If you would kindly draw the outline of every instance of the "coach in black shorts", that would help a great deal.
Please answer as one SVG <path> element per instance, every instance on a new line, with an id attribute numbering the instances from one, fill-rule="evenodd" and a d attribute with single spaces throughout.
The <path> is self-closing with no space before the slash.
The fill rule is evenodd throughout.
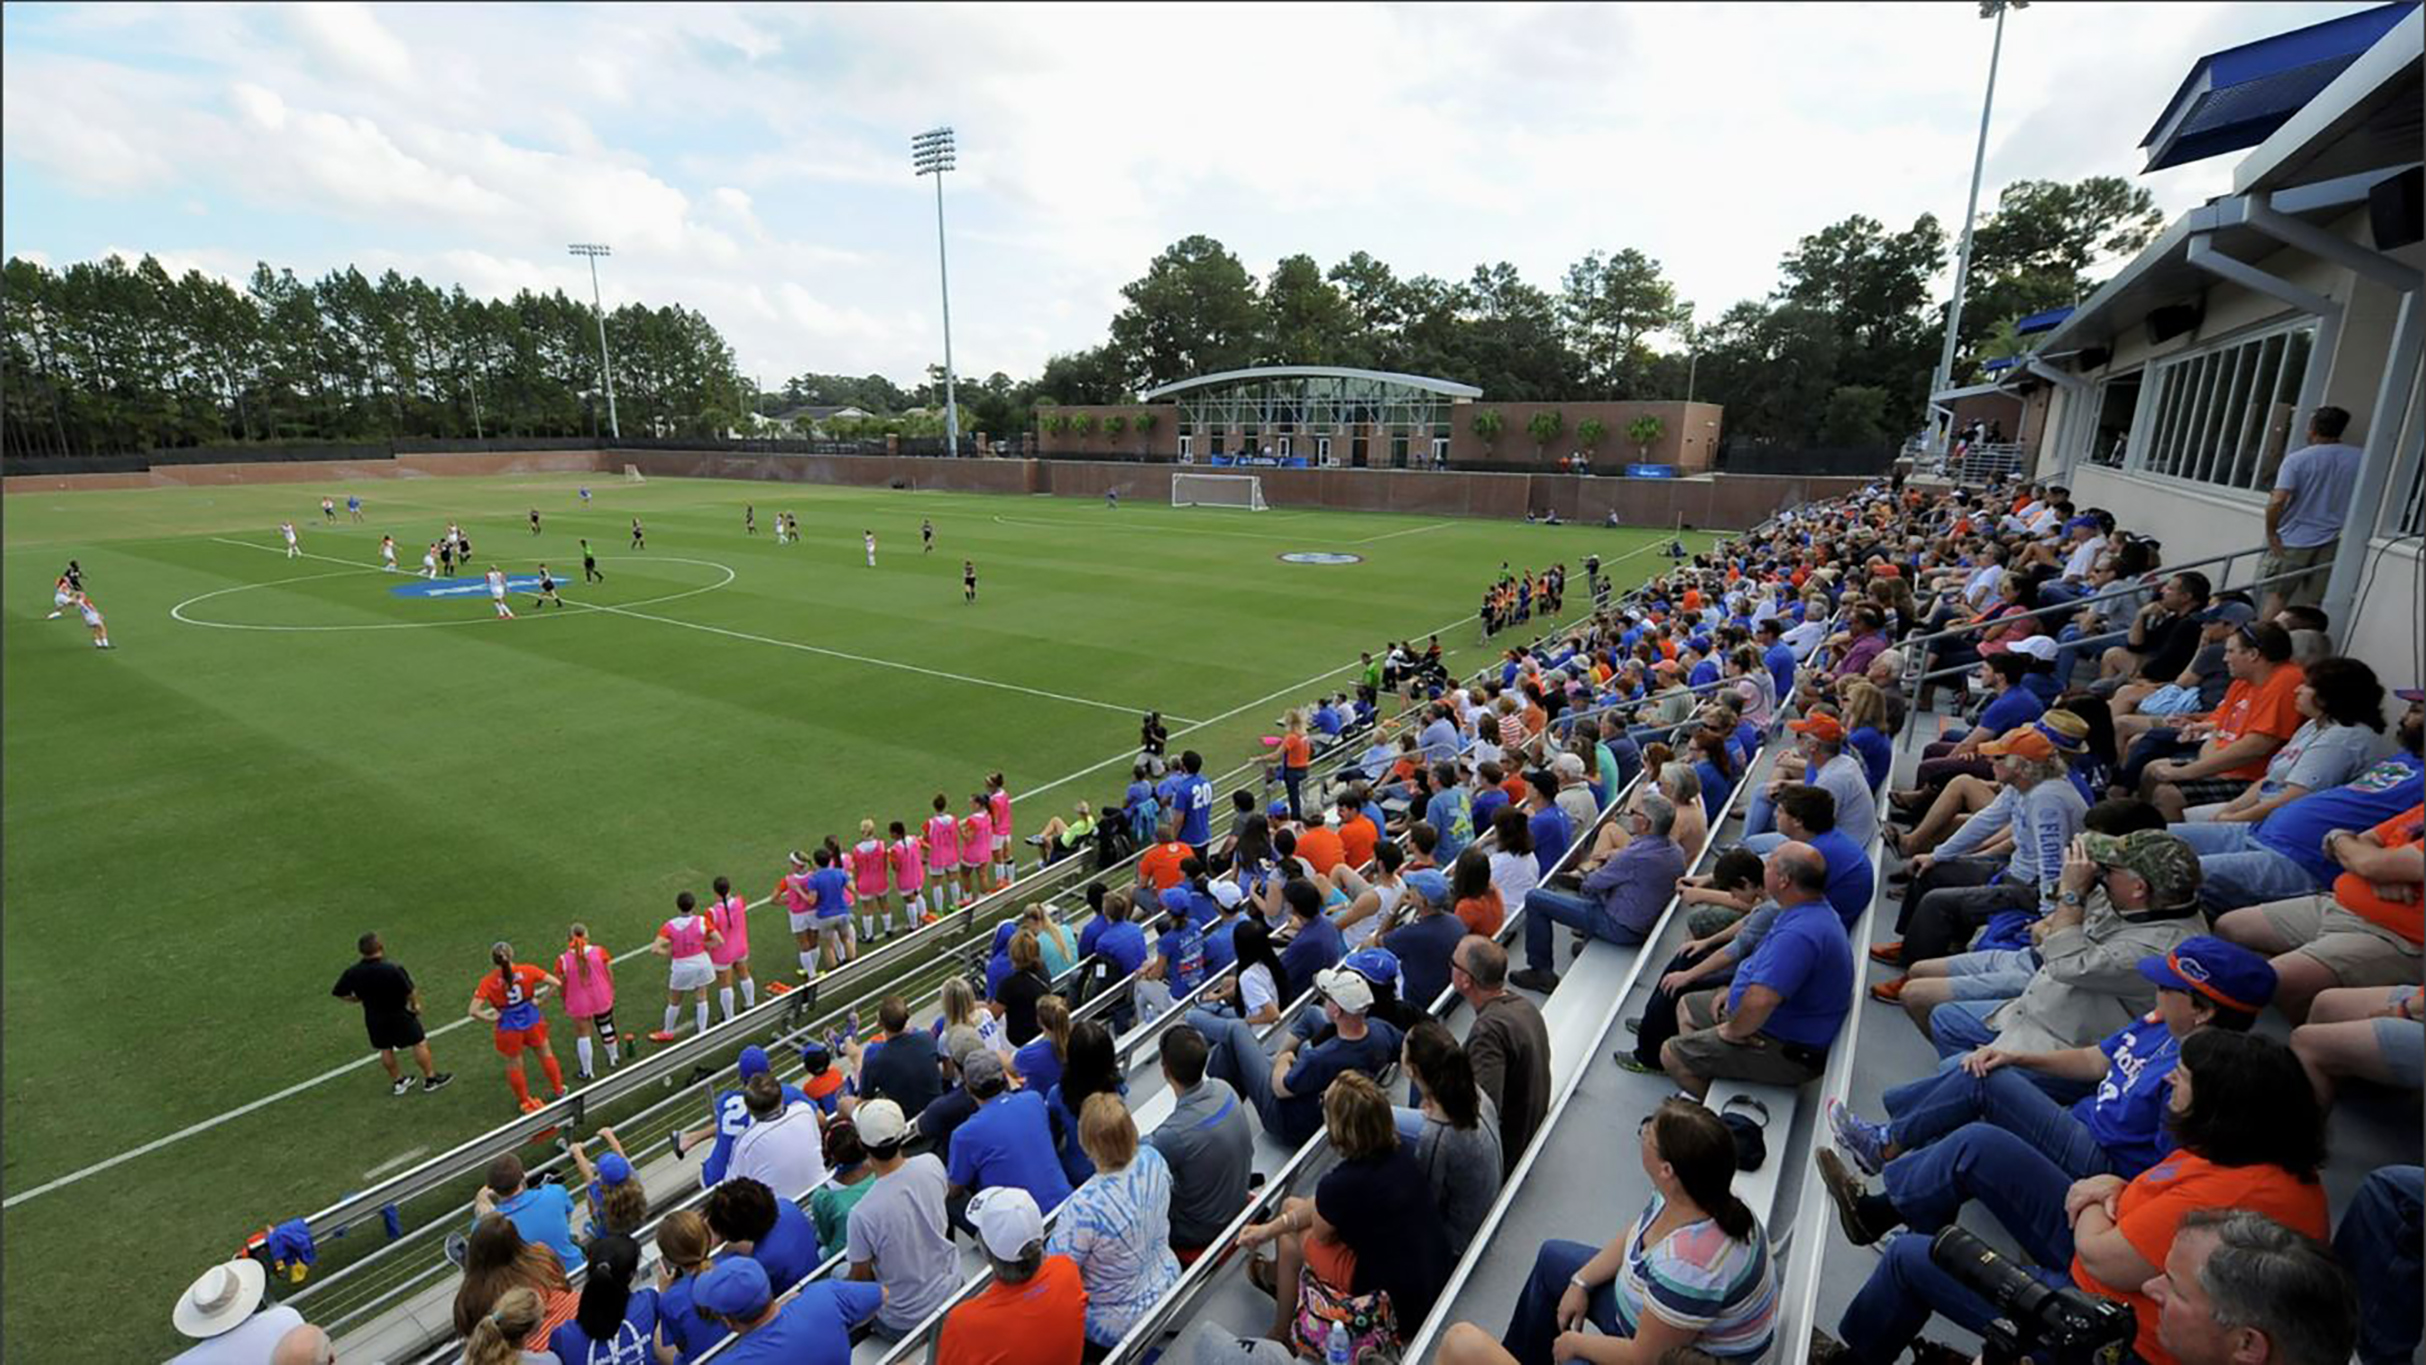
<path id="1" fill-rule="evenodd" d="M 437 1073 L 420 1019 L 417 989 L 406 969 L 385 960 L 383 943 L 375 933 L 365 933 L 357 943 L 362 959 L 343 973 L 331 992 L 338 999 L 362 1005 L 369 1039 L 391 1081 L 393 1095 L 401 1096 L 411 1088 L 411 1080 L 403 1075 L 396 1056 L 398 1048 L 410 1050 L 422 1076 L 421 1089 L 427 1094 L 451 1082 L 451 1073 Z"/>

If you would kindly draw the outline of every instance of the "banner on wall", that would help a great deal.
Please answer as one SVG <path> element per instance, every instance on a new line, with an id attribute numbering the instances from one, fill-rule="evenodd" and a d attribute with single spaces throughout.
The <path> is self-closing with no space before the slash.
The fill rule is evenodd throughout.
<path id="1" fill-rule="evenodd" d="M 1654 478 L 1665 479 L 1677 477 L 1677 469 L 1674 465 L 1655 463 L 1630 463 L 1625 468 L 1625 477 L 1634 478 Z"/>

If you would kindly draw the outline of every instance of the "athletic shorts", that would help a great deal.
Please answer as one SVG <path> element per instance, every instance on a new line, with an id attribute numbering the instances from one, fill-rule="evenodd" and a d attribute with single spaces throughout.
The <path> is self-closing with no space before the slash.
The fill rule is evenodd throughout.
<path id="1" fill-rule="evenodd" d="M 2426 1083 L 2426 1023 L 2408 1019 L 2379 1017 L 2372 1020 L 2375 1035 L 2394 1084 L 2408 1090 L 2416 1090 Z M 2387 994 L 2386 1005 L 2398 1005 L 2419 994 L 2418 986 L 2394 986 Z"/>
<path id="2" fill-rule="evenodd" d="M 2342 986 L 2401 985 L 2418 980 L 2421 946 L 2340 906 L 2331 895 L 2321 893 L 2265 903 L 2255 907 L 2283 940 L 2297 945 L 2294 950 L 2324 965 Z"/>
<path id="3" fill-rule="evenodd" d="M 812 932 L 818 928 L 818 918 L 813 910 L 788 912 L 789 927 L 795 935 Z"/>
<path id="4" fill-rule="evenodd" d="M 426 1036 L 418 1016 L 408 1012 L 391 1015 L 366 1015 L 365 1021 L 371 1047 L 376 1050 L 409 1049 L 422 1043 Z"/>
<path id="5" fill-rule="evenodd" d="M 54 592 L 54 605 L 60 607 L 73 606 L 74 599 L 71 593 L 64 592 Z"/>
<path id="6" fill-rule="evenodd" d="M 495 1032 L 494 1045 L 498 1053 L 509 1058 L 518 1058 L 525 1048 L 544 1048 L 548 1042 L 548 1024 L 544 1018 L 528 1029 L 518 1030 L 499 1029 Z"/>
<path id="7" fill-rule="evenodd" d="M 819 918 L 814 921 L 821 940 L 835 940 L 845 944 L 855 943 L 855 926 L 851 918 L 847 915 L 829 918 Z"/>
<path id="8" fill-rule="evenodd" d="M 669 974 L 669 990 L 677 992 L 701 989 L 713 984 L 716 969 L 705 952 L 691 956 L 673 959 Z"/>

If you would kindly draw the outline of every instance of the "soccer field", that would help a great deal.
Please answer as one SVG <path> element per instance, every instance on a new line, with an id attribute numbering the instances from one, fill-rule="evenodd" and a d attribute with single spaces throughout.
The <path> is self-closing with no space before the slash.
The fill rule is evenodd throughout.
<path id="1" fill-rule="evenodd" d="M 1437 630 L 1461 672 L 1483 657 L 1472 609 L 1498 567 L 1570 566 L 1569 614 L 1584 602 L 1582 559 L 1597 552 L 1621 585 L 1650 576 L 1660 533 L 1277 509 L 1268 513 L 716 481 L 593 482 L 586 509 L 571 475 L 10 496 L 5 502 L 5 1134 L 6 1349 L 75 1340 L 88 1359 L 154 1358 L 172 1345 L 167 1308 L 194 1273 L 264 1224 L 308 1213 L 416 1155 L 443 1150 L 514 1114 L 484 1030 L 455 1028 L 432 1040 L 454 1088 L 395 1099 L 366 1053 L 358 1011 L 327 995 L 360 933 L 376 929 L 421 985 L 432 1028 L 458 1019 L 496 938 L 547 961 L 577 918 L 617 953 L 643 945 L 678 893 L 723 874 L 753 897 L 775 881 L 785 850 L 855 836 L 860 818 L 916 823 L 940 791 L 959 813 L 992 770 L 1007 774 L 1021 837 L 1078 799 L 1117 798 L 1146 708 L 1219 771 L 1246 759 L 1282 708 L 1345 685 L 1359 650 Z M 474 541 L 469 581 L 493 562 L 519 578 L 546 560 L 571 604 L 495 619 L 485 591 L 433 596 L 410 572 L 450 519 Z M 99 652 L 74 616 L 47 621 L 53 576 L 76 557 L 117 648 Z M 654 1028 L 661 966 L 634 960 L 619 973 L 625 1029 Z M 84 1253 L 107 1227 L 118 1311 L 91 1313 Z M 791 967 L 789 939 L 774 922 L 755 938 L 761 980 Z M 405 575 L 376 568 L 381 532 L 395 534 Z M 604 583 L 583 584 L 577 538 L 598 552 Z M 803 543 L 773 543 L 779 511 L 798 513 Z M 305 557 L 286 558 L 278 521 L 296 522 Z M 1350 565 L 1286 562 L 1304 551 L 1358 556 Z M 976 562 L 981 598 L 963 602 L 962 560 Z M 346 522 L 346 492 L 365 498 L 366 523 Z M 936 523 L 935 552 L 920 553 L 920 519 Z M 339 499 L 338 525 L 321 523 L 321 494 Z M 629 549 L 632 516 L 646 523 L 647 549 Z"/>

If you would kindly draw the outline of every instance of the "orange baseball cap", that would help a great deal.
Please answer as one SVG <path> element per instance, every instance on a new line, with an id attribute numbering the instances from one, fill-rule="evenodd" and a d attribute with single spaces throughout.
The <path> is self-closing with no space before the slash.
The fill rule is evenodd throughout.
<path id="1" fill-rule="evenodd" d="M 1841 723 L 1835 716 L 1823 712 L 1814 714 L 1804 719 L 1789 721 L 1788 728 L 1798 733 L 1809 734 L 1823 742 L 1836 743 L 1844 740 L 1845 732 Z"/>

